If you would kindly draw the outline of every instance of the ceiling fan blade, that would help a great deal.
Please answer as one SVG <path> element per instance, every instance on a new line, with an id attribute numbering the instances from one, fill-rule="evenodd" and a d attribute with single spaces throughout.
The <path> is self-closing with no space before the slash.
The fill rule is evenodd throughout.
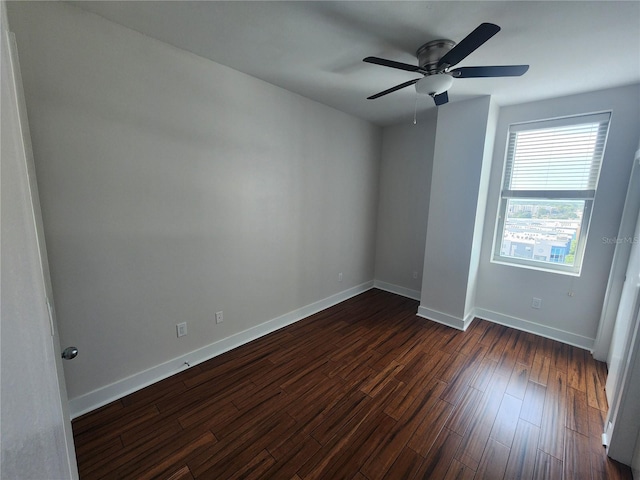
<path id="1" fill-rule="evenodd" d="M 452 70 L 448 72 L 455 78 L 468 78 L 491 77 L 497 77 L 520 76 L 527 72 L 529 68 L 529 65 L 506 65 L 504 66 L 481 66 L 463 67 Z"/>
<path id="2" fill-rule="evenodd" d="M 384 91 L 378 93 L 367 98 L 368 99 L 375 99 L 388 94 L 396 91 L 411 85 L 415 84 L 419 79 L 414 79 L 395 86 L 391 88 Z"/>
<path id="3" fill-rule="evenodd" d="M 474 30 L 441 58 L 438 63 L 438 67 L 450 67 L 456 65 L 492 37 L 500 31 L 500 27 L 494 24 L 488 23 L 483 23 Z"/>
<path id="4" fill-rule="evenodd" d="M 389 60 L 376 57 L 367 57 L 362 60 L 365 62 L 379 65 L 394 68 L 412 72 L 420 71 L 420 67 L 413 65 L 408 64 Z"/>
<path id="5" fill-rule="evenodd" d="M 449 99 L 448 98 L 448 94 L 446 91 L 442 93 L 434 96 L 433 95 L 434 101 L 436 106 L 438 106 L 448 103 Z"/>

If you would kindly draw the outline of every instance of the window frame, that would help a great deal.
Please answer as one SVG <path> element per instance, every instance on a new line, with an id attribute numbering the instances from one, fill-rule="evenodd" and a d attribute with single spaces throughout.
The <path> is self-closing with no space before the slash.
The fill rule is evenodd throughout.
<path id="1" fill-rule="evenodd" d="M 582 268 L 591 222 L 591 217 L 597 192 L 597 186 L 602 167 L 611 122 L 612 112 L 608 111 L 597 112 L 533 121 L 513 123 L 508 126 L 498 202 L 497 213 L 491 253 L 491 263 L 575 276 L 579 276 Z M 509 156 L 514 155 L 515 150 L 510 148 L 510 143 L 514 141 L 512 136 L 519 132 L 555 128 L 585 124 L 598 123 L 599 127 L 596 145 L 601 144 L 599 163 L 594 184 L 587 190 L 510 190 L 506 188 L 511 180 L 506 178 L 507 174 L 513 171 L 513 160 Z M 584 205 L 579 234 L 576 240 L 576 247 L 573 266 L 560 263 L 501 255 L 507 208 L 508 202 L 513 199 L 538 201 L 551 200 L 567 200 L 584 201 Z"/>

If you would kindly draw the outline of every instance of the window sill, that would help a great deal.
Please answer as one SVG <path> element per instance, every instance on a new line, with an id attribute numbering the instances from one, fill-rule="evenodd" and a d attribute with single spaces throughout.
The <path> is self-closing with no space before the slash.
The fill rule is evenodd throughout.
<path id="1" fill-rule="evenodd" d="M 553 268 L 546 267 L 542 265 L 526 263 L 524 262 L 512 261 L 500 260 L 495 258 L 491 258 L 490 263 L 531 270 L 539 271 L 541 272 L 557 274 L 575 277 L 580 277 L 580 270 L 576 271 Z"/>

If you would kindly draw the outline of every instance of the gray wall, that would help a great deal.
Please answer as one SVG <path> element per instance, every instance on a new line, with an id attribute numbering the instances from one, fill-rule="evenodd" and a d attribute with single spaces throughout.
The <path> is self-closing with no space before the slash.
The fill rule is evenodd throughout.
<path id="1" fill-rule="evenodd" d="M 431 109 L 419 117 L 416 125 L 409 122 L 385 128 L 383 132 L 382 156 L 376 249 L 375 277 L 377 286 L 401 293 L 419 299 L 422 282 L 422 274 L 431 182 L 431 175 L 437 116 L 437 110 Z"/>
<path id="2" fill-rule="evenodd" d="M 617 236 L 632 165 L 640 131 L 640 85 L 631 86 L 500 108 L 490 184 L 476 300 L 476 307 L 482 317 L 528 329 L 588 348 L 592 347 L 598 326 L 615 244 L 605 242 L 602 238 L 613 238 Z M 581 276 L 577 277 L 496 264 L 490 262 L 495 223 L 504 159 L 508 124 L 605 110 L 612 110 L 610 129 L 590 225 L 589 238 L 586 248 Z M 532 297 L 542 298 L 542 308 L 538 310 L 531 308 Z"/>
<path id="3" fill-rule="evenodd" d="M 9 5 L 9 19 L 16 34 L 22 66 L 62 345 L 76 344 L 81 354 L 65 366 L 70 399 L 116 382 L 274 318 L 373 280 L 381 131 L 370 124 L 248 76 L 144 36 L 66 4 L 25 2 Z M 175 324 L 187 321 L 189 335 L 177 339 Z M 224 322 L 216 326 L 213 312 L 224 310 Z"/>

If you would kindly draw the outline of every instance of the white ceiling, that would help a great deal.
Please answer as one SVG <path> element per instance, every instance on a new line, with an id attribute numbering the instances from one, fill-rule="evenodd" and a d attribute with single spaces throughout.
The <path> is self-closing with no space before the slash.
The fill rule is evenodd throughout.
<path id="1" fill-rule="evenodd" d="M 495 23 L 503 29 L 457 66 L 515 64 L 530 64 L 530 70 L 522 77 L 491 79 L 456 79 L 448 95 L 452 102 L 489 94 L 502 106 L 640 82 L 640 1 L 567 2 L 555 1 L 438 1 L 317 1 L 82 1 L 73 4 L 145 34 L 338 109 L 381 125 L 386 125 L 412 118 L 416 99 L 415 88 L 409 87 L 375 100 L 366 100 L 367 96 L 420 76 L 414 73 L 363 63 L 365 56 L 376 56 L 416 65 L 415 50 L 424 43 L 439 38 L 448 38 L 458 42 L 482 22 Z M 420 96 L 418 104 L 419 112 L 434 107 L 431 98 Z"/>

